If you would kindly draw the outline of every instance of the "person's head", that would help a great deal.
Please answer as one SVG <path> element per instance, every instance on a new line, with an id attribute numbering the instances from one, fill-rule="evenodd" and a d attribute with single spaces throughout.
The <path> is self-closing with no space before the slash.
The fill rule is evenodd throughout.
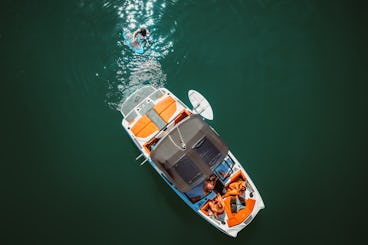
<path id="1" fill-rule="evenodd" d="M 146 36 L 148 33 L 146 28 L 142 28 L 141 27 L 140 32 L 142 35 L 142 36 Z"/>
<path id="2" fill-rule="evenodd" d="M 218 207 L 216 208 L 222 209 L 223 207 L 222 201 L 223 203 L 221 195 L 219 195 L 211 202 L 214 202 L 212 203 Z"/>
<path id="3" fill-rule="evenodd" d="M 246 189 L 246 185 L 245 181 L 242 181 L 239 186 L 239 188 L 241 191 L 245 191 Z"/>
<path id="4" fill-rule="evenodd" d="M 217 180 L 217 176 L 213 174 L 212 175 L 208 177 L 208 180 L 212 182 L 216 181 Z"/>
<path id="5" fill-rule="evenodd" d="M 211 181 L 205 181 L 203 188 L 204 192 L 208 193 L 212 191 L 213 190 L 215 186 L 214 185 Z"/>

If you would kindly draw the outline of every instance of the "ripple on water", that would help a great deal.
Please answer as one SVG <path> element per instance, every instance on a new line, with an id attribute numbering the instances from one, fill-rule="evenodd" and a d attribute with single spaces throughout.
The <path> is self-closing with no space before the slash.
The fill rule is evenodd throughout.
<path id="1" fill-rule="evenodd" d="M 161 66 L 160 61 L 173 51 L 174 44 L 172 40 L 172 35 L 174 34 L 176 25 L 174 21 L 168 32 L 160 31 L 161 20 L 168 5 L 173 5 L 177 1 L 152 0 L 146 1 L 132 0 L 126 1 L 115 1 L 105 2 L 103 6 L 106 8 L 115 8 L 119 21 L 116 25 L 118 39 L 115 43 L 119 53 L 116 62 L 116 78 L 112 81 L 108 81 L 108 91 L 106 101 L 110 108 L 119 110 L 121 103 L 133 92 L 138 88 L 148 84 L 158 87 L 165 86 L 166 80 L 166 75 Z M 132 32 L 141 26 L 145 26 L 151 31 L 151 40 L 149 46 L 142 55 L 135 54 L 126 46 L 121 38 L 122 31 L 128 31 Z"/>

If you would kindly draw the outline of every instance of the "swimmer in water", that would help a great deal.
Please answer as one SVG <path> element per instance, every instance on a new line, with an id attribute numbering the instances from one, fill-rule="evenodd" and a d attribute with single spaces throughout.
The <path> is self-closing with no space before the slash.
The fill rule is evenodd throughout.
<path id="1" fill-rule="evenodd" d="M 146 28 L 142 28 L 144 27 L 137 29 L 133 34 L 129 33 L 126 34 L 127 39 L 128 38 L 132 38 L 132 40 L 131 45 L 135 48 L 139 48 L 140 44 L 146 43 L 145 44 L 147 47 L 149 44 L 148 37 L 149 39 L 150 34 L 149 30 Z"/>

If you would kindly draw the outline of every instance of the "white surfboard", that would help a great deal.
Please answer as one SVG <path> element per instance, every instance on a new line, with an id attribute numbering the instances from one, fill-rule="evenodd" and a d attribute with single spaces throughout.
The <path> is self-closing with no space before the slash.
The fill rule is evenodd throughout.
<path id="1" fill-rule="evenodd" d="M 188 92 L 188 96 L 191 103 L 193 107 L 193 112 L 197 114 L 199 114 L 203 117 L 209 120 L 213 120 L 213 112 L 211 107 L 209 103 L 203 95 L 202 95 L 198 92 L 194 90 L 189 90 Z"/>

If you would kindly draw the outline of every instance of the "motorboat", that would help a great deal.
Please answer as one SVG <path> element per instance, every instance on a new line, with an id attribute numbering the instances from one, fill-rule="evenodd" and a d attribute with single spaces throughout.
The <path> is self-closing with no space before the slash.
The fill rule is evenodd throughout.
<path id="1" fill-rule="evenodd" d="M 248 174 L 218 134 L 206 121 L 213 119 L 213 111 L 207 99 L 201 94 L 194 90 L 189 90 L 188 95 L 192 108 L 186 105 L 166 88 L 147 85 L 134 91 L 122 104 L 120 110 L 123 116 L 122 125 L 141 153 L 136 159 L 142 165 L 148 162 L 176 194 L 191 208 L 200 216 L 225 234 L 234 237 L 253 220 L 259 211 L 265 207 L 260 194 Z"/>

